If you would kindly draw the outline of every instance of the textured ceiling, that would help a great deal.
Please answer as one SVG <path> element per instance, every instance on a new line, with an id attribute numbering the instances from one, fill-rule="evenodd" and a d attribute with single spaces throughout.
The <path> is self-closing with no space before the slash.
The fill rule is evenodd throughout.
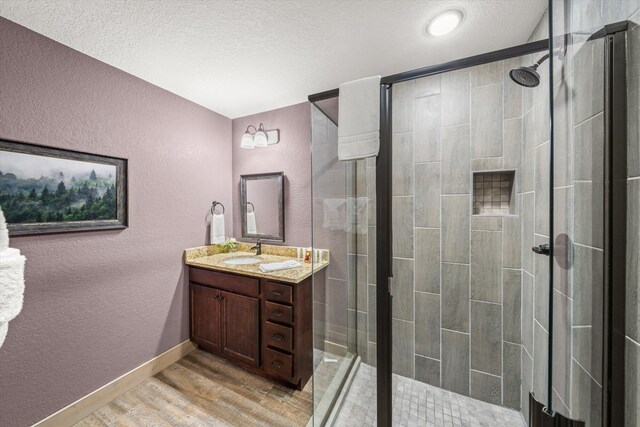
<path id="1" fill-rule="evenodd" d="M 231 118 L 268 110 L 304 101 L 309 94 L 335 88 L 342 82 L 377 74 L 387 75 L 515 45 L 526 41 L 546 8 L 547 0 L 422 0 L 299 0 L 1 0 L 0 15 L 73 48 Z M 450 7 L 462 9 L 465 16 L 462 26 L 452 34 L 438 39 L 424 36 L 424 26 L 430 17 Z"/>

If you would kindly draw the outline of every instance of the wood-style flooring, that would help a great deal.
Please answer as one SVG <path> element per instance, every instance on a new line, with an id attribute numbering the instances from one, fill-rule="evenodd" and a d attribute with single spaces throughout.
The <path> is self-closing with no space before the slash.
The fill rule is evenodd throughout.
<path id="1" fill-rule="evenodd" d="M 203 351 L 196 350 L 76 424 L 76 427 L 95 426 L 299 426 L 306 426 L 312 412 L 312 380 L 302 392 L 274 383 Z"/>

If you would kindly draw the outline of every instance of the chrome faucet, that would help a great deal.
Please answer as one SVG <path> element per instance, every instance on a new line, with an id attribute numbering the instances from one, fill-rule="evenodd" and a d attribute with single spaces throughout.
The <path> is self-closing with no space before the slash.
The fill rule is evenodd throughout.
<path id="1" fill-rule="evenodd" d="M 258 239 L 255 246 L 250 249 L 251 251 L 256 250 L 256 254 L 257 256 L 261 255 L 262 243 L 260 239 Z"/>

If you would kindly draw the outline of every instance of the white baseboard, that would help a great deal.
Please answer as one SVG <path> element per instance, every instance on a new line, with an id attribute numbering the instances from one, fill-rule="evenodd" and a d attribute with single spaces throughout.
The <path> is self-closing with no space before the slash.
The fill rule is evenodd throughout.
<path id="1" fill-rule="evenodd" d="M 198 347 L 188 339 L 172 348 L 128 372 L 112 381 L 35 424 L 34 427 L 65 426 L 70 426 L 78 422 L 136 386 L 182 358 Z"/>

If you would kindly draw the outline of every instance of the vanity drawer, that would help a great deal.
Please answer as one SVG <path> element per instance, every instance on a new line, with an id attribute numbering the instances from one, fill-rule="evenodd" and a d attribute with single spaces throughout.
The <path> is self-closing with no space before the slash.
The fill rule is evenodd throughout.
<path id="1" fill-rule="evenodd" d="M 264 286 L 265 298 L 270 301 L 286 303 L 287 304 L 293 304 L 293 294 L 292 287 L 288 285 L 272 282 L 267 281 Z"/>
<path id="2" fill-rule="evenodd" d="M 284 350 L 289 352 L 293 352 L 293 331 L 291 327 L 279 325 L 271 322 L 264 322 L 264 335 L 265 345 Z"/>
<path id="3" fill-rule="evenodd" d="M 189 280 L 199 284 L 212 286 L 219 289 L 235 293 L 252 297 L 259 297 L 259 280 L 251 278 L 216 272 L 208 270 L 191 267 L 189 271 Z"/>
<path id="4" fill-rule="evenodd" d="M 291 306 L 270 302 L 265 302 L 264 311 L 265 309 L 264 318 L 268 321 L 270 321 L 293 324 L 293 309 Z"/>
<path id="5" fill-rule="evenodd" d="M 293 374 L 293 356 L 285 354 L 273 349 L 265 348 L 264 351 L 264 370 L 269 374 L 291 382 Z"/>

